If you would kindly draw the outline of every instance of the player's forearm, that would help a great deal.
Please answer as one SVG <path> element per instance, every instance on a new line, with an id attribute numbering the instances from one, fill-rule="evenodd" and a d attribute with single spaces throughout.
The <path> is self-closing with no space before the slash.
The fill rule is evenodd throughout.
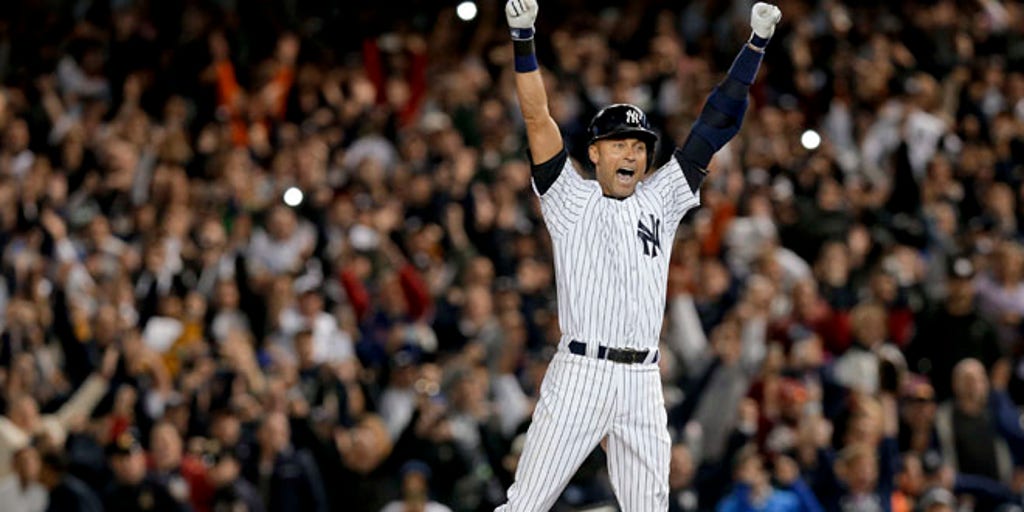
<path id="1" fill-rule="evenodd" d="M 521 113 L 528 129 L 532 124 L 537 124 L 550 119 L 547 94 L 539 70 L 527 72 L 517 72 L 515 76 L 515 84 Z"/>
<path id="2" fill-rule="evenodd" d="M 747 42 L 739 52 L 727 76 L 712 92 L 708 98 L 686 141 L 681 149 L 686 158 L 692 161 L 698 166 L 706 169 L 713 155 L 734 137 L 739 131 L 747 106 L 749 89 L 755 78 L 763 55 L 763 49 L 756 50 Z"/>
<path id="3" fill-rule="evenodd" d="M 516 86 L 526 130 L 528 143 L 534 165 L 550 160 L 561 151 L 562 147 L 559 129 L 549 113 L 546 93 L 541 78 L 539 70 L 525 73 L 516 73 Z"/>

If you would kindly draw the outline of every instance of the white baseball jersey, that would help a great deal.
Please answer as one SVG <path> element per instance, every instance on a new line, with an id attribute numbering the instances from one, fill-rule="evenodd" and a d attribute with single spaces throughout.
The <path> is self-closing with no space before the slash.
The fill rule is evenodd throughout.
<path id="1" fill-rule="evenodd" d="M 547 173 L 560 164 L 557 177 L 544 189 L 535 176 L 534 185 L 553 241 L 561 333 L 560 348 L 548 368 L 506 504 L 496 510 L 504 512 L 549 511 L 577 469 L 603 438 L 607 440 L 609 478 L 622 510 L 648 512 L 668 509 L 668 478 L 671 441 L 668 431 L 659 370 L 652 357 L 658 345 L 666 298 L 668 263 L 677 225 L 688 210 L 698 205 L 699 197 L 693 193 L 676 157 L 639 185 L 634 194 L 622 200 L 603 196 L 599 183 L 581 178 L 564 151 L 550 162 L 541 165 Z M 596 358 L 600 347 L 649 351 L 644 364 L 627 364 Z M 586 355 L 569 352 L 569 343 L 585 342 Z"/>
<path id="2" fill-rule="evenodd" d="M 552 236 L 562 344 L 574 340 L 599 343 L 611 347 L 654 351 L 658 346 L 665 307 L 668 265 L 677 227 L 686 212 L 699 204 L 699 196 L 694 194 L 674 157 L 657 172 L 638 184 L 634 194 L 623 199 L 604 196 L 597 181 L 583 179 L 563 152 L 564 163 L 558 178 L 540 198 L 543 215 Z"/>

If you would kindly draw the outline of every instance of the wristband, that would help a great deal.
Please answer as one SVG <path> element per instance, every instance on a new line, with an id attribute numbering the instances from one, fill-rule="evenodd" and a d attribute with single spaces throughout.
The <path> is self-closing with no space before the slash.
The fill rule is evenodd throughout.
<path id="1" fill-rule="evenodd" d="M 528 29 L 513 29 L 514 65 L 516 73 L 525 73 L 537 70 L 539 67 L 535 52 L 535 47 L 533 37 L 533 28 Z M 524 35 L 527 30 L 529 37 L 522 40 L 516 36 Z"/>
<path id="2" fill-rule="evenodd" d="M 767 45 L 771 38 L 763 38 L 759 36 L 755 33 L 751 33 L 751 37 L 749 41 L 749 44 L 755 47 L 762 52 Z"/>

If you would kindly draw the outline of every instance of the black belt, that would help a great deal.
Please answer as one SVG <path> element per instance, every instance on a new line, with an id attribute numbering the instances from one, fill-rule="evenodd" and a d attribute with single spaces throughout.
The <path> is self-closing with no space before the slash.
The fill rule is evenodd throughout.
<path id="1" fill-rule="evenodd" d="M 614 362 L 626 364 L 640 364 L 646 361 L 650 351 L 646 350 L 640 350 L 613 348 L 607 347 L 599 344 L 597 356 L 598 359 L 606 359 Z M 586 356 L 586 350 L 587 346 L 585 343 L 573 340 L 568 345 L 570 352 L 577 355 Z M 658 358 L 657 350 L 652 362 L 657 362 Z"/>

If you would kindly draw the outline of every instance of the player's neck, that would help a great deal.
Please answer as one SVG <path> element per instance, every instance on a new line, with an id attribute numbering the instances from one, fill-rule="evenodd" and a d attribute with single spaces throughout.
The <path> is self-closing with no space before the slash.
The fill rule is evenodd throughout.
<path id="1" fill-rule="evenodd" d="M 632 197 L 632 193 L 628 196 L 621 197 L 617 197 L 603 192 L 603 197 L 620 201 L 624 201 L 630 197 Z"/>

